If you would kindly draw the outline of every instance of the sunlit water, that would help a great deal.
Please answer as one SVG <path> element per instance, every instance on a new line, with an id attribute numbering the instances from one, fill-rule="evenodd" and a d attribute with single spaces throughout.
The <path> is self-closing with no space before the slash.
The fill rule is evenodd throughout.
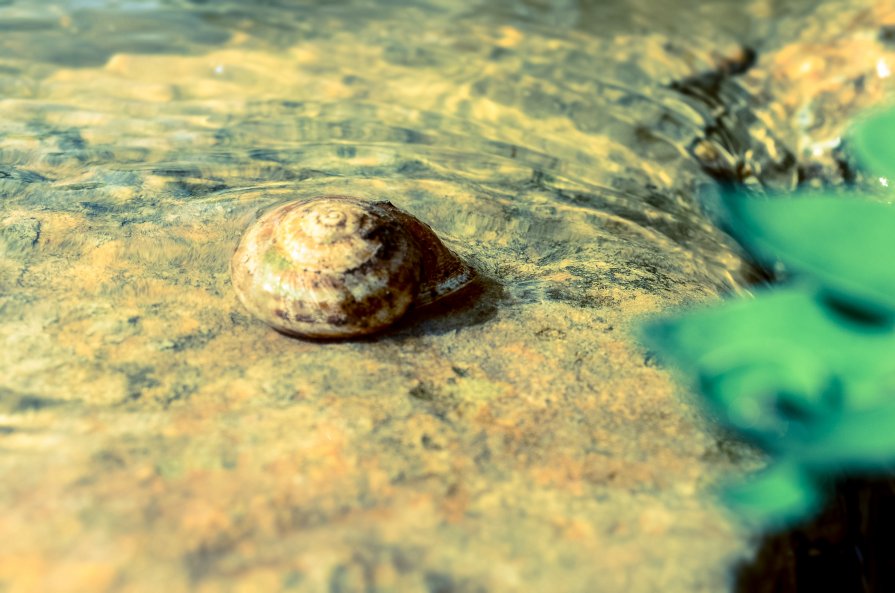
<path id="1" fill-rule="evenodd" d="M 480 1 L 189 2 L 0 0 L 0 337 L 0 464 L 5 480 L 0 531 L 16 561 L 0 567 L 12 591 L 189 590 L 205 582 L 227 591 L 231 577 L 255 590 L 408 591 L 717 591 L 746 540 L 699 495 L 704 479 L 745 461 L 718 444 L 697 412 L 679 402 L 667 378 L 621 334 L 632 317 L 739 289 L 747 279 L 737 247 L 711 223 L 719 177 L 756 186 L 792 187 L 801 175 L 783 126 L 763 112 L 775 97 L 754 97 L 738 78 L 766 48 L 780 49 L 812 15 L 816 2 Z M 486 284 L 472 302 L 412 320 L 371 341 L 318 345 L 278 336 L 247 316 L 231 291 L 227 262 L 244 227 L 274 203 L 323 193 L 387 199 L 423 219 L 480 272 Z"/>
<path id="2" fill-rule="evenodd" d="M 641 282 L 656 290 L 669 280 L 730 289 L 739 264 L 727 258 L 701 213 L 701 194 L 716 191 L 693 152 L 712 129 L 716 148 L 731 162 L 746 155 L 761 160 L 769 135 L 750 115 L 736 82 L 697 91 L 687 81 L 749 66 L 744 48 L 770 35 L 764 5 L 677 3 L 397 2 L 6 2 L 0 20 L 0 163 L 5 206 L 75 212 L 126 228 L 136 222 L 183 215 L 216 226 L 288 196 L 332 192 L 385 197 L 419 215 L 448 237 L 464 243 L 480 261 L 513 261 L 518 270 L 500 278 L 507 287 L 544 294 L 537 277 L 607 260 L 617 270 L 656 266 Z M 763 171 L 766 177 L 796 178 L 793 163 L 776 154 L 780 171 Z M 696 260 L 692 268 L 683 270 L 663 254 L 682 249 Z M 791 3 L 774 14 L 810 13 L 811 2 Z M 735 115 L 718 118 L 719 105 Z"/>
<path id="3" fill-rule="evenodd" d="M 665 37 L 681 26 L 670 7 L 661 9 L 668 26 L 645 32 L 655 15 L 627 3 L 605 6 L 514 4 L 292 2 L 243 5 L 220 3 L 20 3 L 3 8 L 0 151 L 6 205 L 82 213 L 127 235 L 137 222 L 183 216 L 208 223 L 211 230 L 287 196 L 331 192 L 384 197 L 414 212 L 483 261 L 514 262 L 501 281 L 543 294 L 536 277 L 602 260 L 618 271 L 656 265 L 640 283 L 694 282 L 723 287 L 737 266 L 718 253 L 717 238 L 703 227 L 698 195 L 709 180 L 689 153 L 712 123 L 711 107 L 673 90 L 672 83 L 716 69 L 722 60 L 738 51 L 736 40 L 724 26 L 686 39 Z M 685 249 L 698 263 L 686 271 L 662 254 Z M 699 8 L 693 16 L 706 25 L 729 9 Z M 750 138 L 732 138 L 733 150 L 747 150 Z M 218 239 L 231 242 L 238 228 Z"/>

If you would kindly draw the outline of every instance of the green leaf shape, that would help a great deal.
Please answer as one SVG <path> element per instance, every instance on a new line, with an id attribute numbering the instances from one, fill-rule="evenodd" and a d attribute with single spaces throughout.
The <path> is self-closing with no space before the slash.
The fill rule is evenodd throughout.
<path id="1" fill-rule="evenodd" d="M 721 415 L 726 423 L 744 435 L 760 442 L 769 450 L 777 450 L 793 439 L 802 439 L 815 423 L 840 411 L 842 398 L 838 382 L 824 366 L 821 359 L 809 351 L 783 342 L 763 341 L 754 343 L 742 342 L 722 346 L 706 354 L 698 363 L 699 388 Z"/>
<path id="2" fill-rule="evenodd" d="M 895 462 L 895 400 L 866 410 L 855 410 L 845 414 L 829 417 L 826 421 L 815 426 L 810 437 L 791 449 L 790 454 L 799 460 L 803 466 L 811 467 L 814 471 L 839 472 L 844 469 L 877 471 L 882 470 L 891 470 Z M 895 393 L 889 392 L 887 398 L 895 398 Z"/>
<path id="3" fill-rule="evenodd" d="M 772 527 L 783 528 L 806 517 L 817 509 L 821 500 L 812 477 L 796 463 L 783 462 L 775 464 L 748 480 L 727 488 L 724 497 L 725 502 L 746 521 L 758 523 L 767 528 Z"/>
<path id="4" fill-rule="evenodd" d="M 852 129 L 849 135 L 850 144 L 854 153 L 863 166 L 873 173 L 888 178 L 891 183 L 895 183 L 895 107 L 874 113 L 859 121 Z"/>
<path id="5" fill-rule="evenodd" d="M 826 305 L 822 297 L 808 285 L 794 285 L 763 293 L 751 300 L 728 301 L 716 307 L 649 323 L 642 330 L 643 341 L 694 380 L 697 388 L 720 415 L 723 422 L 772 451 L 783 451 L 802 446 L 807 441 L 817 442 L 816 429 L 827 426 L 828 418 L 848 414 L 853 410 L 871 410 L 895 392 L 895 331 L 857 324 Z"/>
<path id="6" fill-rule="evenodd" d="M 734 232 L 747 249 L 761 261 L 772 264 L 778 259 L 794 272 L 814 278 L 847 307 L 865 311 L 870 315 L 895 316 L 895 206 L 848 196 L 829 194 L 800 194 L 795 197 L 755 198 L 733 194 L 725 196 Z"/>

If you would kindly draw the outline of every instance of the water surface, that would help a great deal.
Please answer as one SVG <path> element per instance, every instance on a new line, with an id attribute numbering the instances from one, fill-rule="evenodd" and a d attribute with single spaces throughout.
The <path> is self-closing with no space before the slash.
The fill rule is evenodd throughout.
<path id="1" fill-rule="evenodd" d="M 789 188 L 805 175 L 798 144 L 763 88 L 778 89 L 781 66 L 764 55 L 787 55 L 806 26 L 872 39 L 879 6 L 849 7 L 856 19 L 830 20 L 845 3 L 785 2 L 398 2 L 0 1 L 0 332 L 6 345 L 0 361 L 0 500 L 7 510 L 0 522 L 0 587 L 12 591 L 524 591 L 718 591 L 727 586 L 729 563 L 748 552 L 747 533 L 714 506 L 708 485 L 756 462 L 747 450 L 725 441 L 628 336 L 633 318 L 743 288 L 748 274 L 736 248 L 708 216 L 720 177 Z M 328 192 L 391 201 L 429 223 L 485 280 L 476 295 L 415 316 L 373 340 L 320 345 L 280 336 L 243 312 L 230 288 L 227 263 L 243 228 L 274 203 Z"/>

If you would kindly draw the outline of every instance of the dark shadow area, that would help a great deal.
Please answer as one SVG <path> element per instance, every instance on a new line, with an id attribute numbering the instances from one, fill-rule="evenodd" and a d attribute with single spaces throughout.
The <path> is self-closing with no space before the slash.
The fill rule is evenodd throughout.
<path id="1" fill-rule="evenodd" d="M 32 394 L 20 392 L 0 386 L 0 413 L 7 414 L 12 414 L 27 413 L 54 407 L 61 406 L 67 404 L 64 400 L 40 396 Z"/>
<path id="2" fill-rule="evenodd" d="M 784 531 L 770 533 L 764 536 L 754 560 L 737 568 L 734 592 L 739 593 L 816 593 L 822 591 L 841 593 L 890 593 L 895 591 L 895 475 L 849 479 L 836 484 L 826 506 L 811 520 Z"/>
<path id="3" fill-rule="evenodd" d="M 477 274 L 476 278 L 462 289 L 422 308 L 412 311 L 391 328 L 371 339 L 399 338 L 416 335 L 440 335 L 487 322 L 495 316 L 500 306 L 507 298 L 507 294 L 502 284 L 492 278 Z"/>

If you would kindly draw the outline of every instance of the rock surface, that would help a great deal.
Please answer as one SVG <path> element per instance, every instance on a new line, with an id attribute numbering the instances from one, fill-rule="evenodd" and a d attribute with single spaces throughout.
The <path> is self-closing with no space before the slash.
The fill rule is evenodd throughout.
<path id="1" fill-rule="evenodd" d="M 7 593 L 83 591 L 580 592 L 717 592 L 731 586 L 730 564 L 750 554 L 750 534 L 715 504 L 710 491 L 724 476 L 761 463 L 748 449 L 715 433 L 711 422 L 631 338 L 638 318 L 740 289 L 749 278 L 735 245 L 712 225 L 699 199 L 718 191 L 705 155 L 735 177 L 745 163 L 778 163 L 774 180 L 798 178 L 798 162 L 784 158 L 791 106 L 805 101 L 765 76 L 769 97 L 750 97 L 730 64 L 748 61 L 732 35 L 721 32 L 680 40 L 639 26 L 599 35 L 540 27 L 524 13 L 473 15 L 477 5 L 383 3 L 377 12 L 346 3 L 265 7 L 136 4 L 141 12 L 62 9 L 52 16 L 16 2 L 0 8 L 17 32 L 4 36 L 0 66 L 0 453 L 0 591 Z M 474 295 L 410 317 L 394 330 L 365 341 L 320 344 L 281 336 L 245 314 L 228 284 L 227 262 L 243 229 L 271 204 L 320 192 L 389 199 L 433 226 L 485 278 Z M 863 7 L 830 5 L 863 17 L 836 23 L 820 12 L 815 27 L 879 34 L 872 1 Z M 743 101 L 724 114 L 691 91 L 714 77 Z M 783 116 L 737 128 L 738 117 L 779 98 Z M 781 31 L 775 57 L 759 56 L 757 64 L 773 70 L 796 54 Z M 137 22 L 171 43 L 132 33 Z M 878 66 L 848 62 L 848 77 Z M 879 58 L 892 59 L 892 48 L 879 38 Z M 748 7 L 761 23 L 765 2 Z"/>

